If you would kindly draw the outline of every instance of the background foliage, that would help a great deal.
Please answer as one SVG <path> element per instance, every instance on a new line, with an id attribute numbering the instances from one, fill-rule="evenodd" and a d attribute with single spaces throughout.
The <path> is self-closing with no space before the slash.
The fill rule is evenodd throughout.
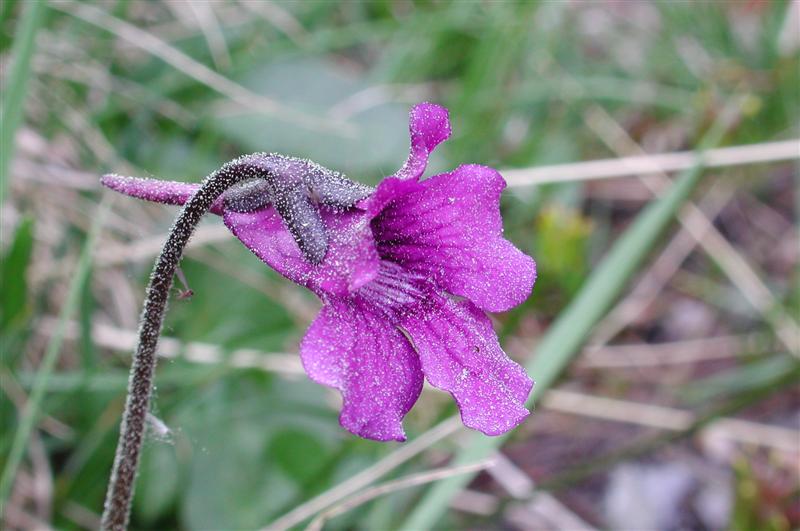
<path id="1" fill-rule="evenodd" d="M 433 172 L 471 161 L 504 169 L 534 167 L 652 152 L 772 142 L 798 137 L 800 6 L 795 2 L 256 2 L 109 1 L 83 4 L 71 1 L 0 3 L 0 51 L 3 60 L 2 175 L 0 458 L 9 490 L 3 516 L 6 528 L 95 528 L 115 445 L 133 337 L 147 276 L 175 210 L 108 195 L 97 181 L 106 172 L 196 181 L 240 153 L 267 150 L 307 157 L 371 185 L 400 166 L 407 152 L 407 108 L 426 99 L 449 107 L 455 135 L 436 152 Z M 389 468 L 374 480 L 395 478 L 493 454 L 496 466 L 472 480 L 399 490 L 353 508 L 325 523 L 331 529 L 377 529 L 418 526 L 533 528 L 679 526 L 787 529 L 800 525 L 798 490 L 797 344 L 785 341 L 798 331 L 797 169 L 791 161 L 738 166 L 685 172 L 679 189 L 634 177 L 514 186 L 503 198 L 506 236 L 537 259 L 540 277 L 530 301 L 494 322 L 509 355 L 532 368 L 539 385 L 534 415 L 506 440 L 487 439 L 442 421 L 456 412 L 448 398 L 428 389 L 405 422 L 413 447 L 357 440 L 337 426 L 337 395 L 305 379 L 295 353 L 319 302 L 266 268 L 212 218 L 202 226 L 181 266 L 195 297 L 171 302 L 156 397 L 134 509 L 133 528 L 259 528 L 320 494 L 347 495 L 343 482 L 375 464 Z M 700 246 L 691 235 L 706 225 L 670 223 L 688 196 L 714 224 Z M 407 461 L 388 467 L 408 447 L 421 450 Z M 14 465 L 14 436 L 22 442 L 21 465 Z"/>

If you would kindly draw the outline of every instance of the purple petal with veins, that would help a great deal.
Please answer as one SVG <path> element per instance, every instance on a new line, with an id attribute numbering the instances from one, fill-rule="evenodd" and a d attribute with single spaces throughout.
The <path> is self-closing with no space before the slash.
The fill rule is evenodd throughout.
<path id="1" fill-rule="evenodd" d="M 369 307 L 356 302 L 339 299 L 325 305 L 309 329 L 301 344 L 300 355 L 306 372 L 316 382 L 339 389 L 343 399 L 343 407 L 340 417 L 340 424 L 353 433 L 369 439 L 383 441 L 407 439 L 401 422 L 417 399 L 422 389 L 423 378 L 419 358 L 400 331 L 382 316 Z"/>
<path id="2" fill-rule="evenodd" d="M 409 334 L 420 357 L 424 374 L 432 385 L 448 392 L 456 399 L 465 425 L 489 435 L 500 435 L 515 427 L 525 419 L 529 413 L 524 404 L 534 384 L 523 368 L 508 358 L 501 348 L 489 320 L 482 311 L 469 301 L 456 302 L 440 296 L 426 306 L 426 311 L 408 315 L 402 321 L 401 325 Z"/>
<path id="3" fill-rule="evenodd" d="M 391 200 L 382 199 L 387 205 L 373 221 L 373 229 L 381 256 L 434 280 L 447 292 L 470 299 L 483 310 L 498 312 L 505 311 L 521 303 L 530 295 L 536 272 L 534 261 L 503 237 L 499 200 L 506 183 L 496 170 L 483 166 L 465 165 L 452 172 L 435 176 L 395 194 Z M 381 197 L 387 184 L 393 191 L 397 186 L 389 178 L 381 183 L 373 197 Z"/>
<path id="4" fill-rule="evenodd" d="M 260 259 L 287 278 L 310 289 L 319 295 L 345 296 L 372 280 L 378 272 L 378 255 L 367 218 L 361 211 L 355 210 L 340 212 L 327 209 L 320 212 L 329 238 L 329 249 L 325 260 L 317 265 L 309 263 L 304 257 L 290 233 L 286 230 L 280 217 L 272 207 L 249 213 L 225 212 L 223 219 L 227 227 Z"/>

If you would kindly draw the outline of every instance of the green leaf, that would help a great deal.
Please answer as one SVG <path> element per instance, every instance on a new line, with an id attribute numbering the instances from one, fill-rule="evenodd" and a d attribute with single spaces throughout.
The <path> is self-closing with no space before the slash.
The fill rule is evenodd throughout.
<path id="1" fill-rule="evenodd" d="M 165 442 L 153 442 L 148 444 L 143 448 L 138 481 L 137 495 L 134 499 L 134 509 L 136 516 L 148 524 L 152 524 L 159 518 L 165 515 L 170 508 L 175 504 L 179 492 L 180 478 L 175 446 Z"/>
<path id="2" fill-rule="evenodd" d="M 267 377 L 262 372 L 240 371 L 227 378 L 219 380 L 186 401 L 182 410 L 167 423 L 187 436 L 192 451 L 188 461 L 188 484 L 182 493 L 181 506 L 182 519 L 190 529 L 235 529 L 254 528 L 273 518 L 300 495 L 305 487 L 304 480 L 322 467 L 339 436 L 332 412 L 323 406 L 324 390 L 309 382 L 289 382 Z M 314 451 L 315 455 L 307 456 L 299 452 Z M 294 452 L 286 446 L 296 445 Z"/>
<path id="3" fill-rule="evenodd" d="M 330 456 L 325 447 L 317 438 L 304 431 L 293 429 L 280 431 L 273 436 L 269 451 L 274 458 L 276 463 L 289 477 L 294 478 L 298 483 L 304 484 L 315 478 L 327 463 Z"/>
<path id="4" fill-rule="evenodd" d="M 21 323 L 28 312 L 28 295 L 27 272 L 30 262 L 33 245 L 33 228 L 34 224 L 32 219 L 28 218 L 22 221 L 17 228 L 12 241 L 0 264 L 0 277 L 2 281 L 0 288 L 0 330 L 6 331 L 12 325 Z"/>

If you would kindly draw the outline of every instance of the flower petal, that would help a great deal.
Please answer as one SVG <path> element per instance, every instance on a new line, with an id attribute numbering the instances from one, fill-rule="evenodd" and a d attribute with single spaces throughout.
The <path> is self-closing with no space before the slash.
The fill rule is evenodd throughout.
<path id="1" fill-rule="evenodd" d="M 397 328 L 367 308 L 351 301 L 335 300 L 325 306 L 308 331 L 301 344 L 300 352 L 306 372 L 316 382 L 339 389 L 343 398 L 343 407 L 340 417 L 341 425 L 356 435 L 380 441 L 396 440 L 401 442 L 406 438 L 402 425 L 402 419 L 416 401 L 422 389 L 423 378 L 418 357 L 407 340 Z"/>
<path id="2" fill-rule="evenodd" d="M 386 206 L 397 198 L 407 194 L 412 191 L 420 189 L 421 184 L 417 180 L 404 179 L 396 177 L 387 177 L 380 182 L 374 193 L 357 204 L 358 207 L 366 211 L 370 219 L 376 217 Z"/>
<path id="3" fill-rule="evenodd" d="M 455 398 L 460 409 L 463 423 L 488 435 L 500 435 L 520 424 L 529 413 L 524 404 L 534 384 L 522 367 L 508 358 L 501 348 L 488 318 L 475 305 L 468 301 L 457 302 L 438 296 L 426 310 L 405 317 L 402 324 L 411 337 L 414 346 L 420 357 L 424 374 L 432 385 L 447 391 Z"/>
<path id="4" fill-rule="evenodd" d="M 373 220 L 373 228 L 381 256 L 401 264 L 406 268 L 434 279 L 438 285 L 450 293 L 468 298 L 481 308 L 488 311 L 505 311 L 523 302 L 531 292 L 536 276 L 535 262 L 503 237 L 499 199 L 506 182 L 495 169 L 477 165 L 464 165 L 449 173 L 441 174 L 420 182 L 413 190 L 408 187 L 384 201 L 383 211 Z M 376 193 L 376 198 L 383 187 L 382 182 Z"/>
<path id="5" fill-rule="evenodd" d="M 223 218 L 226 226 L 255 254 L 264 262 L 289 279 L 312 290 L 319 295 L 343 296 L 361 287 L 377 275 L 379 260 L 367 216 L 360 210 L 338 212 L 325 208 L 320 211 L 328 236 L 328 251 L 322 263 L 315 265 L 308 262 L 277 212 L 274 208 L 268 207 L 254 212 L 242 213 L 225 210 Z"/>
<path id="6" fill-rule="evenodd" d="M 448 110 L 442 106 L 425 102 L 415 106 L 410 110 L 409 125 L 411 144 L 409 156 L 404 164 L 395 176 L 401 179 L 411 179 L 418 180 L 426 168 L 429 156 L 436 146 L 451 136 L 451 128 Z"/>
<path id="7" fill-rule="evenodd" d="M 174 205 L 183 205 L 200 189 L 200 183 L 187 183 L 144 178 L 128 177 L 111 174 L 102 176 L 101 183 L 106 187 L 129 196 L 160 203 Z M 222 200 L 217 200 L 209 210 L 217 215 L 222 215 Z"/>

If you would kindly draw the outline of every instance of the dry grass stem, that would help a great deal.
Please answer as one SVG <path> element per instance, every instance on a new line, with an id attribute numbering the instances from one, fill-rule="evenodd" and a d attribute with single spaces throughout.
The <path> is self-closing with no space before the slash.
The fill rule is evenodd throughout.
<path id="1" fill-rule="evenodd" d="M 459 466 L 434 469 L 400 478 L 365 490 L 320 514 L 307 526 L 306 531 L 321 531 L 326 521 L 331 519 L 376 498 L 404 489 L 429 483 L 454 476 L 469 473 L 473 473 L 493 467 L 493 460 L 486 460 L 478 463 Z"/>
<path id="2" fill-rule="evenodd" d="M 513 497 L 519 499 L 526 498 L 533 492 L 534 486 L 534 482 L 525 473 L 503 454 L 499 452 L 495 457 L 495 466 L 487 472 L 488 474 Z"/>
<path id="3" fill-rule="evenodd" d="M 289 377 L 297 377 L 305 374 L 298 356 L 294 354 L 268 353 L 252 349 L 238 349 L 228 352 L 213 344 L 198 342 L 185 343 L 175 338 L 163 337 L 159 341 L 158 354 L 160 358 L 174 359 L 179 357 L 187 361 L 200 364 L 226 365 L 238 368 L 255 368 Z M 97 346 L 115 351 L 130 352 L 135 348 L 138 335 L 135 330 L 127 330 L 95 322 L 92 328 L 92 339 Z M 56 320 L 50 316 L 41 320 L 36 332 L 49 336 L 55 328 Z M 78 338 L 79 329 L 77 322 L 69 322 L 64 337 L 73 340 Z"/>
<path id="4" fill-rule="evenodd" d="M 102 249 L 98 249 L 95 259 L 95 266 L 106 267 L 131 262 L 148 260 L 157 255 L 167 234 L 158 234 L 153 236 L 139 239 L 129 244 L 106 245 Z M 227 240 L 230 238 L 230 231 L 222 224 L 200 226 L 187 246 L 187 249 Z"/>
<path id="5" fill-rule="evenodd" d="M 33 67 L 37 74 L 57 80 L 67 81 L 84 85 L 93 90 L 102 90 L 107 98 L 112 94 L 127 98 L 128 102 L 121 102 L 121 106 L 127 109 L 133 114 L 139 105 L 145 102 L 156 112 L 185 128 L 189 127 L 197 122 L 198 116 L 174 100 L 158 96 L 145 86 L 125 78 L 113 75 L 103 65 L 87 60 L 87 63 L 73 62 L 64 62 L 63 58 L 58 58 L 58 49 L 54 49 L 52 58 L 47 56 L 41 57 L 34 63 Z M 65 41 L 58 38 L 53 44 L 54 47 L 62 46 Z"/>
<path id="6" fill-rule="evenodd" d="M 554 529 L 593 529 L 554 496 L 546 492 L 535 492 L 535 484 L 526 473 L 500 452 L 495 457 L 495 466 L 487 470 L 488 474 L 514 498 L 520 500 L 530 500 L 526 504 L 514 506 L 515 508 L 505 513 L 513 521 L 521 521 L 522 514 L 526 512 L 527 522 L 531 521 L 531 516 L 536 515 L 536 521 L 543 519 Z"/>
<path id="7" fill-rule="evenodd" d="M 450 508 L 463 512 L 483 516 L 490 516 L 498 511 L 499 501 L 496 496 L 475 490 L 469 489 L 464 489 L 453 498 L 450 504 Z"/>
<path id="8" fill-rule="evenodd" d="M 339 484 L 295 508 L 270 524 L 264 529 L 273 531 L 284 530 L 291 528 L 330 506 L 368 486 L 403 463 L 429 448 L 437 442 L 456 432 L 461 425 L 460 418 L 456 415 L 445 420 L 422 434 L 415 439 L 389 454 L 371 466 Z"/>
<path id="9" fill-rule="evenodd" d="M 232 62 L 230 53 L 227 46 L 223 32 L 221 28 L 214 9 L 215 3 L 211 2 L 201 2 L 194 0 L 186 0 L 185 5 L 188 5 L 197 22 L 198 27 L 204 36 L 216 67 L 221 70 L 226 70 L 230 69 Z M 167 5 L 172 6 L 173 4 L 168 2 Z M 175 11 L 181 11 L 180 7 Z"/>
<path id="10" fill-rule="evenodd" d="M 281 119 L 312 130 L 324 129 L 334 134 L 352 134 L 352 125 L 310 115 L 290 109 L 272 99 L 254 92 L 205 66 L 151 33 L 111 15 L 93 5 L 80 3 L 70 0 L 59 0 L 51 3 L 52 7 L 76 17 L 97 27 L 113 33 L 131 44 L 144 50 L 182 72 L 241 106 L 251 112 L 255 111 L 273 115 Z"/>
<path id="11" fill-rule="evenodd" d="M 763 334 L 753 334 L 711 337 L 662 343 L 642 343 L 607 346 L 597 346 L 587 349 L 578 363 L 579 368 L 635 368 L 661 366 L 686 363 L 691 363 L 728 358 L 751 352 L 750 347 L 765 339 Z"/>
<path id="12" fill-rule="evenodd" d="M 504 514 L 507 519 L 519 529 L 523 531 L 532 531 L 540 529 L 543 524 L 548 529 L 569 531 L 573 530 L 592 531 L 597 530 L 559 501 L 556 497 L 545 492 L 536 492 L 531 500 L 523 503 L 511 504 Z"/>
<path id="13" fill-rule="evenodd" d="M 701 162 L 708 168 L 726 167 L 800 159 L 800 138 L 790 140 L 711 149 L 702 154 L 693 151 L 662 154 L 652 154 L 629 156 L 621 156 L 617 158 L 523 169 L 506 169 L 501 171 L 510 188 L 541 185 L 542 184 L 637 176 L 654 172 L 671 173 L 691 168 Z"/>
<path id="14" fill-rule="evenodd" d="M 303 47 L 308 40 L 309 34 L 296 18 L 291 13 L 276 2 L 266 1 L 255 2 L 247 0 L 239 0 L 238 5 L 255 14 L 272 25 L 299 46 Z"/>
<path id="15" fill-rule="evenodd" d="M 541 405 L 547 409 L 559 412 L 672 431 L 684 431 L 690 428 L 697 419 L 693 412 L 666 407 L 608 398 L 562 390 L 551 390 L 544 398 Z M 702 431 L 709 435 L 741 444 L 750 444 L 795 453 L 800 451 L 800 431 L 788 428 L 728 418 L 719 418 L 705 427 Z"/>

